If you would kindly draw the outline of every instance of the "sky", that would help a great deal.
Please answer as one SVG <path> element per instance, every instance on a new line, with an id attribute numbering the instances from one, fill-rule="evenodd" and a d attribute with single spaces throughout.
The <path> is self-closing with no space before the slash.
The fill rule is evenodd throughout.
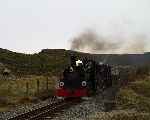
<path id="1" fill-rule="evenodd" d="M 38 52 L 42 49 L 46 49 L 47 48 L 52 49 L 59 48 L 70 49 L 70 41 L 80 34 L 82 32 L 87 29 L 91 29 L 96 31 L 100 35 L 107 37 L 111 37 L 120 41 L 132 36 L 144 36 L 142 41 L 146 41 L 146 47 L 145 51 L 150 51 L 150 44 L 149 40 L 150 36 L 150 13 L 149 15 L 150 7 L 150 0 L 0 0 L 0 48 L 3 48 L 18 52 L 29 53 L 33 53 Z"/>

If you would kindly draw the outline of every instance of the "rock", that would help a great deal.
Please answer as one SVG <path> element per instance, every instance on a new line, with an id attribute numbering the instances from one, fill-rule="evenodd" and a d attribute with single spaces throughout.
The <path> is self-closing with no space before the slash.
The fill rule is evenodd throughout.
<path id="1" fill-rule="evenodd" d="M 5 68 L 3 63 L 0 62 L 0 71 L 1 73 L 4 68 Z"/>
<path id="2" fill-rule="evenodd" d="M 12 71 L 7 68 L 4 68 L 3 73 L 3 75 L 7 75 L 6 76 L 10 75 L 11 72 Z"/>

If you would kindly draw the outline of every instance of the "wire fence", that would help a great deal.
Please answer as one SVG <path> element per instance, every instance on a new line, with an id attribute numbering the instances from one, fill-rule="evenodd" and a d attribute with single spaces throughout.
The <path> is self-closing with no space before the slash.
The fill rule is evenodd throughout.
<path id="1" fill-rule="evenodd" d="M 46 92 L 50 92 L 54 91 L 55 84 L 55 80 L 51 79 L 53 78 L 45 77 L 41 77 L 37 78 L 32 78 L 26 79 L 28 78 L 24 78 L 17 80 L 6 80 L 0 81 L 0 94 L 1 98 L 3 96 L 37 96 L 41 94 L 42 93 Z"/>

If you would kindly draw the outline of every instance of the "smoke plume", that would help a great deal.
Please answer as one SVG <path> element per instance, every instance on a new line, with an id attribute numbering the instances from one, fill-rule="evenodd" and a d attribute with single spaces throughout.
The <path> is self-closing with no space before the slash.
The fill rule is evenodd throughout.
<path id="1" fill-rule="evenodd" d="M 72 40 L 71 41 L 71 50 L 74 50 L 83 52 L 94 53 L 98 54 L 103 53 L 107 54 L 110 53 L 115 53 L 119 54 L 126 53 L 143 53 L 145 49 L 145 41 L 144 43 L 145 36 L 137 36 L 137 35 L 124 39 L 120 40 L 118 37 L 119 40 L 114 40 L 111 38 L 106 38 L 99 35 L 95 32 L 91 30 L 86 30 L 80 34 Z"/>

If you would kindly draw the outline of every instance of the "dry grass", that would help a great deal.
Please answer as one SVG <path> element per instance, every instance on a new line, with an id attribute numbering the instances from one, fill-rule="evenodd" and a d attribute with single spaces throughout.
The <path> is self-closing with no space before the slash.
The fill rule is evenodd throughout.
<path id="1" fill-rule="evenodd" d="M 143 80 L 144 79 L 140 79 L 136 81 L 131 83 L 125 88 L 120 89 L 120 91 L 117 97 L 117 105 L 123 108 L 124 109 L 132 109 L 132 108 L 137 110 L 138 111 L 142 111 L 149 112 L 150 114 L 150 80 L 148 77 Z"/>
<path id="2" fill-rule="evenodd" d="M 150 79 L 148 78 L 144 80 L 140 80 L 136 81 L 129 85 L 130 88 L 135 92 L 140 95 L 145 97 L 149 97 L 150 99 L 150 91 L 149 93 L 150 89 Z"/>
<path id="3" fill-rule="evenodd" d="M 120 113 L 118 112 L 116 113 L 118 114 L 111 118 L 115 120 L 147 120 L 149 120 L 150 118 L 150 80 L 148 77 L 144 79 L 138 79 L 138 80 L 131 83 L 127 86 L 125 88 L 121 88 L 116 98 L 117 104 L 116 104 L 118 109 L 120 109 L 124 111 L 128 110 L 132 111 L 131 110 L 137 111 L 133 114 L 134 113 L 127 114 L 124 112 Z"/>
<path id="4" fill-rule="evenodd" d="M 17 104 L 34 103 L 42 99 L 42 100 L 45 99 L 50 96 L 53 96 L 54 92 L 55 84 L 55 77 L 49 78 L 42 76 L 31 76 L 27 78 L 21 78 L 17 80 L 6 80 L 0 81 L 0 111 L 4 111 L 9 109 L 9 107 Z M 38 87 L 38 80 L 39 82 L 39 90 Z M 48 90 L 47 87 L 47 83 L 48 85 Z M 28 87 L 27 85 L 28 83 Z"/>

